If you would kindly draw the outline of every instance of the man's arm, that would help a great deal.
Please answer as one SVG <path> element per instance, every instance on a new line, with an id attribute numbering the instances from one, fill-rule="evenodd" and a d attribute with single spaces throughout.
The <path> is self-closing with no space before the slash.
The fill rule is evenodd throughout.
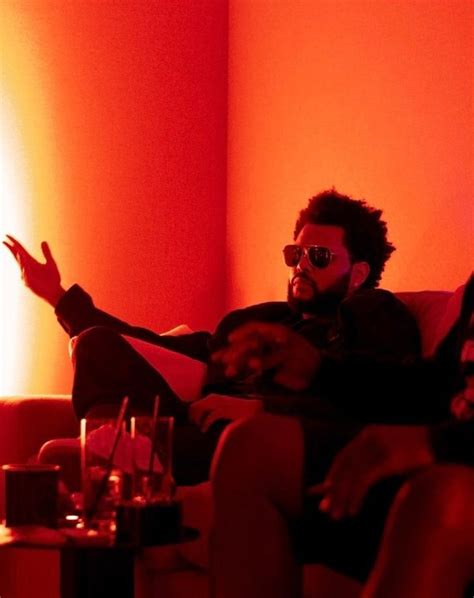
<path id="1" fill-rule="evenodd" d="M 449 415 L 448 397 L 452 394 L 454 375 L 449 365 L 433 360 L 414 359 L 401 362 L 365 355 L 349 354 L 339 358 L 322 354 L 320 368 L 309 384 L 310 392 L 317 396 L 330 396 L 332 402 L 347 413 L 359 417 L 368 422 L 407 423 L 425 423 L 441 421 Z"/>
<path id="2" fill-rule="evenodd" d="M 421 342 L 418 326 L 415 319 L 406 306 L 391 292 L 379 289 L 366 289 L 353 294 L 341 303 L 339 314 L 341 325 L 342 342 L 336 354 L 340 356 L 356 354 L 395 361 L 401 361 L 419 356 L 421 349 Z"/>
<path id="3" fill-rule="evenodd" d="M 294 391 L 303 391 L 308 388 L 320 365 L 320 351 L 307 340 L 284 325 L 264 322 L 249 322 L 232 331 L 228 337 L 228 344 L 212 354 L 212 361 L 219 364 L 223 371 L 224 375 L 230 378 L 245 376 L 259 377 L 266 372 L 272 372 L 274 381 L 284 387 Z"/>
<path id="4" fill-rule="evenodd" d="M 62 287 L 59 269 L 46 242 L 41 244 L 43 254 L 45 258 L 45 263 L 38 262 L 14 237 L 7 235 L 8 241 L 3 241 L 4 245 L 8 248 L 19 265 L 25 286 L 35 294 L 49 303 L 54 309 L 59 323 L 71 337 L 79 334 L 86 329 L 96 326 L 103 326 L 111 329 L 120 334 L 130 336 L 177 351 L 183 354 L 201 361 L 206 361 L 209 355 L 208 345 L 210 336 L 209 332 L 198 332 L 177 337 L 169 336 L 162 336 L 145 328 L 133 326 L 95 307 L 91 297 L 79 285 L 73 285 L 70 289 L 66 290 Z"/>
<path id="5" fill-rule="evenodd" d="M 212 358 L 220 363 L 226 375 L 230 377 L 238 376 L 244 373 L 258 376 L 265 372 L 271 372 L 276 383 L 282 387 L 282 393 L 262 398 L 265 410 L 292 415 L 324 416 L 331 417 L 338 409 L 367 421 L 379 421 L 416 422 L 439 421 L 447 416 L 445 372 L 440 365 L 418 359 L 405 364 L 387 358 L 379 359 L 365 353 L 346 353 L 342 356 L 336 356 L 320 351 L 302 336 L 279 324 L 251 322 L 230 333 L 229 345 L 214 354 Z M 331 406 L 328 401 L 315 401 L 316 397 L 330 399 Z M 296 392 L 288 398 L 288 390 Z"/>
<path id="6" fill-rule="evenodd" d="M 356 515 L 360 510 L 369 489 L 382 480 L 393 476 L 408 475 L 420 469 L 436 463 L 451 463 L 474 465 L 474 421 L 461 421 L 451 420 L 433 427 L 421 426 L 393 426 L 375 425 L 367 426 L 346 446 L 335 457 L 324 482 L 309 489 L 309 494 L 321 495 L 320 509 L 328 513 L 335 519 Z"/>

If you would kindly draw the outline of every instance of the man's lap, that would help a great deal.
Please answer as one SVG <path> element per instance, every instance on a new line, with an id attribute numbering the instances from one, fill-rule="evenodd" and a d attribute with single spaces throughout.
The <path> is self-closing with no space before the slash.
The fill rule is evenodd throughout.
<path id="1" fill-rule="evenodd" d="M 343 420 L 337 412 L 333 417 L 325 416 L 300 419 L 304 441 L 304 487 L 308 487 L 323 481 L 335 456 L 362 428 L 362 424 L 349 420 Z"/>
<path id="2" fill-rule="evenodd" d="M 382 481 L 370 491 L 359 515 L 336 521 L 318 509 L 318 499 L 312 496 L 305 498 L 302 517 L 292 527 L 295 548 L 298 560 L 305 563 L 319 563 L 324 564 L 337 571 L 362 581 L 366 579 L 373 565 L 381 539 L 387 515 L 395 497 L 404 481 L 402 478 L 392 478 Z"/>
<path id="3" fill-rule="evenodd" d="M 366 578 L 373 564 L 383 531 L 386 518 L 391 505 L 405 479 L 398 477 L 380 482 L 371 489 L 358 516 L 335 521 L 319 510 L 319 497 L 305 496 L 302 515 L 291 527 L 297 558 L 302 562 L 322 563 L 338 571 L 362 581 Z M 323 481 L 335 456 L 362 428 L 361 424 L 349 421 L 321 420 L 302 419 L 301 424 L 303 429 L 305 452 L 304 475 L 304 488 Z"/>

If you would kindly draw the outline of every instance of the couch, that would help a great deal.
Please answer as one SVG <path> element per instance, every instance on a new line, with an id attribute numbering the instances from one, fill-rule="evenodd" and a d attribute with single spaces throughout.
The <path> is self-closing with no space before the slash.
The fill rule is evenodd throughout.
<path id="1" fill-rule="evenodd" d="M 202 484 L 191 488 L 180 488 L 179 493 L 183 500 L 185 524 L 201 528 L 202 536 L 198 541 L 170 549 L 148 549 L 143 553 L 136 571 L 136 596 L 171 598 L 189 595 L 197 598 L 207 596 L 207 546 L 208 532 L 212 517 L 209 484 Z M 69 395 L 55 396 L 33 396 L 0 397 L 0 464 L 19 462 L 25 462 L 37 453 L 43 443 L 53 438 L 70 438 L 78 435 L 78 424 L 74 416 Z M 398 294 L 415 316 L 421 332 L 423 354 L 428 357 L 454 321 L 459 309 L 462 292 L 460 287 L 457 292 L 434 291 L 407 292 Z M 323 595 L 322 585 L 328 585 L 328 596 L 356 596 L 358 587 L 356 583 L 335 574 L 331 576 L 319 566 L 307 566 L 305 570 L 306 595 L 312 596 L 314 587 L 318 584 L 318 597 Z M 24 581 L 17 569 L 6 559 L 0 559 L 0 596 L 23 598 L 28 595 L 28 591 L 23 595 L 20 587 Z M 3 513 L 3 476 L 0 476 L 0 512 Z M 50 591 L 47 598 L 56 598 Z M 35 595 L 40 596 L 36 590 Z"/>

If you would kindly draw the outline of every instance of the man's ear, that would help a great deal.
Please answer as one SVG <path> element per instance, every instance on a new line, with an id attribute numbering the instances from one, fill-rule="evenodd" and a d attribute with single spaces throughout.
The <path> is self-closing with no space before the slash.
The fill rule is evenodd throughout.
<path id="1" fill-rule="evenodd" d="M 353 264 L 350 278 L 349 289 L 350 292 L 354 291 L 361 287 L 367 278 L 370 272 L 370 267 L 368 263 L 364 261 L 358 261 Z"/>

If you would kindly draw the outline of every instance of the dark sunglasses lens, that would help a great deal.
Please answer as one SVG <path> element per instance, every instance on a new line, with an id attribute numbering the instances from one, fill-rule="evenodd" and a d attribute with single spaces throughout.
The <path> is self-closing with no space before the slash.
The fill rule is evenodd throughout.
<path id="1" fill-rule="evenodd" d="M 308 247 L 308 256 L 311 263 L 314 267 L 319 268 L 325 268 L 329 265 L 331 258 L 331 253 L 329 249 L 324 247 Z"/>
<path id="2" fill-rule="evenodd" d="M 295 245 L 288 245 L 284 247 L 283 251 L 285 264 L 290 267 L 295 267 L 299 263 L 301 256 L 302 251 L 301 248 Z"/>

